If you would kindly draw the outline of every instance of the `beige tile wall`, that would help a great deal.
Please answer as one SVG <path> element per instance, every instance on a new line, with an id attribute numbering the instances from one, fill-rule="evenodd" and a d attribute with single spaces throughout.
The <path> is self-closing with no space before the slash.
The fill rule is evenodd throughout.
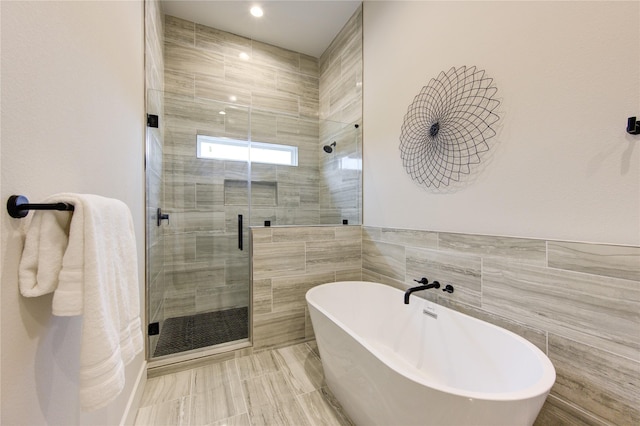
<path id="1" fill-rule="evenodd" d="M 319 189 L 318 60 L 311 57 L 170 16 L 165 16 L 164 55 L 166 129 L 163 176 L 165 188 L 164 208 L 171 216 L 171 223 L 165 226 L 165 272 L 164 317 L 191 315 L 200 312 L 248 305 L 249 299 L 248 225 L 262 225 L 266 219 L 274 224 L 319 224 Z M 246 163 L 195 158 L 197 133 L 298 146 L 298 167 L 252 164 L 250 171 Z M 237 248 L 237 218 L 240 213 L 245 217 L 244 252 Z M 248 189 L 249 178 L 252 184 L 250 201 Z M 249 220 L 249 200 L 252 207 Z"/>
<path id="2" fill-rule="evenodd" d="M 359 8 L 323 56 L 324 71 L 321 76 L 318 59 L 170 16 L 164 16 L 164 67 L 166 135 L 163 156 L 164 209 L 171 215 L 172 223 L 164 228 L 165 296 L 163 300 L 163 312 L 165 317 L 191 314 L 210 307 L 213 303 L 197 303 L 208 297 L 236 305 L 241 292 L 224 282 L 217 287 L 225 295 L 213 294 L 195 281 L 185 281 L 196 274 L 204 284 L 206 276 L 224 275 L 242 277 L 242 259 L 238 256 L 229 256 L 234 250 L 237 214 L 249 214 L 246 186 L 249 171 L 247 165 L 194 158 L 196 134 L 203 134 L 286 144 L 298 146 L 298 167 L 251 164 L 252 195 L 251 225 L 258 226 L 269 220 L 274 225 L 293 225 L 340 224 L 344 218 L 353 223 L 360 223 L 361 151 L 359 132 L 354 125 L 361 117 L 362 31 L 362 12 Z M 340 153 L 327 158 L 320 147 L 329 140 L 340 139 Z M 320 93 L 326 92 L 327 120 L 319 119 Z M 345 167 L 340 160 L 348 157 L 357 168 Z M 321 180 L 320 159 L 327 162 Z M 351 119 L 349 126 L 334 120 Z"/>
<path id="3" fill-rule="evenodd" d="M 312 339 L 314 336 L 306 304 L 305 293 L 314 286 L 325 283 L 346 280 L 361 280 L 361 226 L 320 226 L 318 227 L 286 227 L 256 228 L 251 229 L 252 241 L 253 309 L 253 349 L 258 350 L 281 346 Z"/>
<path id="4" fill-rule="evenodd" d="M 319 85 L 320 89 L 319 112 L 321 119 L 335 122 L 354 123 L 359 123 L 362 117 L 362 72 L 363 68 L 362 59 L 362 5 L 355 12 L 319 59 Z"/>
<path id="5" fill-rule="evenodd" d="M 514 331 L 533 342 L 549 355 L 557 371 L 557 381 L 537 422 L 541 425 L 574 424 L 640 424 L 640 247 L 619 246 L 421 231 L 371 227 L 363 227 L 362 279 L 385 283 L 401 289 L 414 285 L 413 279 L 425 277 L 454 285 L 455 293 L 449 294 L 439 291 L 424 292 L 422 296 Z"/>

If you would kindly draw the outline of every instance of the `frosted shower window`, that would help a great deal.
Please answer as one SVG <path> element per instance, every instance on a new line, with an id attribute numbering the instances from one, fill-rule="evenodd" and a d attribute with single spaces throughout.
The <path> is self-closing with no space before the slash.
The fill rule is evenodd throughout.
<path id="1" fill-rule="evenodd" d="M 247 161 L 280 165 L 298 166 L 298 147 L 292 146 L 257 142 L 253 142 L 224 138 L 220 138 L 202 135 L 197 135 L 197 158 L 213 159 L 237 161 Z"/>

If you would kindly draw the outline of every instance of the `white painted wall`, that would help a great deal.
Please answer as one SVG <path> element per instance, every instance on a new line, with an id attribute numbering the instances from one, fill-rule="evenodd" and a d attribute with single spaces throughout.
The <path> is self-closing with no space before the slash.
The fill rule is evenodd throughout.
<path id="1" fill-rule="evenodd" d="M 501 2 L 420 2 L 366 1 L 364 7 L 364 225 L 422 229 L 440 231 L 640 245 L 640 137 L 625 133 L 627 117 L 640 114 L 640 9 L 640 2 Z M 421 189 L 404 170 L 399 151 L 400 128 L 409 105 L 421 88 L 442 71 L 464 65 L 477 65 L 494 78 L 501 101 L 499 133 L 487 164 L 471 183 L 457 191 L 434 193 Z"/>
<path id="2" fill-rule="evenodd" d="M 2 1 L 2 35 L 1 163 L 2 167 L 1 192 L 2 204 L 12 194 L 24 194 L 34 203 L 50 194 L 66 191 L 98 194 L 123 200 L 133 212 L 137 240 L 140 277 L 141 311 L 144 304 L 144 114 L 143 3 L 138 1 L 114 2 L 70 2 Z M 51 315 L 51 297 L 27 299 L 18 295 L 17 268 L 21 251 L 24 220 L 11 219 L 4 211 L 0 216 L 2 224 L 2 286 L 1 290 L 2 400 L 1 424 L 111 425 L 120 423 L 135 382 L 145 365 L 144 354 L 140 354 L 126 369 L 126 389 L 114 403 L 98 411 L 86 413 L 80 411 L 78 397 L 78 381 L 81 317 L 55 317 Z"/>

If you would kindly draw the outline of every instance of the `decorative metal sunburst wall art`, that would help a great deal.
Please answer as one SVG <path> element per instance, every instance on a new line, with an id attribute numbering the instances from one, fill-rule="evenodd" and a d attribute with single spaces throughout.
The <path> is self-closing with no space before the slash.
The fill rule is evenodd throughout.
<path id="1" fill-rule="evenodd" d="M 484 70 L 464 66 L 441 73 L 420 91 L 408 108 L 401 130 L 400 143 L 401 157 L 406 171 L 416 182 L 429 188 L 447 186 L 453 181 L 459 182 L 462 174 L 469 174 L 472 166 L 481 163 L 480 154 L 491 149 L 488 141 L 496 135 L 496 131 L 491 127 L 499 120 L 499 116 L 494 112 L 500 103 L 495 97 L 497 91 L 492 78 L 487 77 Z"/>

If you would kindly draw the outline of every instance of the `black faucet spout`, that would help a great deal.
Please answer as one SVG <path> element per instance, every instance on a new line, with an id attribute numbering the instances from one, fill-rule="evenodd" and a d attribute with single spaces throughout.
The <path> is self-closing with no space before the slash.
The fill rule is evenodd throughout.
<path id="1" fill-rule="evenodd" d="M 436 289 L 440 288 L 440 283 L 437 281 L 432 282 L 434 283 L 428 284 L 427 284 L 407 289 L 404 295 L 404 304 L 409 304 L 409 300 L 411 293 L 418 291 L 427 290 L 427 289 L 436 288 Z"/>

